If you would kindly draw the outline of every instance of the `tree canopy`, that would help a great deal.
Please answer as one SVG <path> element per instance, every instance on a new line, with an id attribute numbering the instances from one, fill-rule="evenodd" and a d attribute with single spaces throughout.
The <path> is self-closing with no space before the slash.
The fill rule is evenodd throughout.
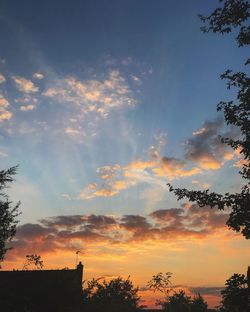
<path id="1" fill-rule="evenodd" d="M 87 282 L 87 287 L 83 288 L 84 302 L 84 307 L 89 311 L 96 311 L 94 312 L 104 311 L 117 312 L 115 311 L 126 312 L 135 311 L 138 307 L 139 302 L 138 289 L 134 287 L 129 277 L 126 279 L 122 279 L 120 276 L 109 281 L 105 279 L 94 279 Z"/>
<path id="2" fill-rule="evenodd" d="M 226 281 L 225 285 L 227 285 L 225 289 L 221 291 L 222 299 L 220 310 L 222 312 L 247 312 L 248 310 L 248 293 L 247 280 L 244 274 L 234 274 L 227 280 Z"/>
<path id="3" fill-rule="evenodd" d="M 208 311 L 207 307 L 209 306 L 207 304 L 201 295 L 199 294 L 195 295 L 192 299 L 190 296 L 186 295 L 185 291 L 181 290 L 175 293 L 167 298 L 166 301 L 161 302 L 162 307 L 164 311 L 171 312 L 204 312 Z"/>
<path id="4" fill-rule="evenodd" d="M 11 241 L 16 232 L 16 227 L 18 222 L 17 217 L 19 214 L 18 210 L 20 202 L 14 205 L 7 195 L 3 190 L 8 187 L 9 183 L 13 182 L 14 180 L 13 176 L 17 173 L 17 166 L 10 168 L 6 170 L 1 170 L 0 173 L 0 262 L 3 261 L 5 254 L 10 247 L 7 247 L 7 243 Z"/>
<path id="5" fill-rule="evenodd" d="M 229 208 L 231 212 L 227 221 L 227 226 L 237 232 L 241 232 L 244 237 L 250 239 L 250 79 L 245 72 L 238 72 L 234 73 L 230 70 L 227 71 L 221 75 L 221 79 L 227 79 L 227 89 L 237 88 L 236 98 L 228 102 L 222 101 L 217 105 L 217 110 L 223 112 L 226 124 L 236 126 L 240 131 L 240 136 L 236 139 L 228 137 L 221 138 L 222 142 L 228 145 L 239 152 L 243 158 L 241 171 L 239 172 L 245 182 L 240 192 L 231 194 L 232 193 L 219 194 L 208 190 L 198 191 L 176 188 L 168 184 L 170 192 L 174 192 L 178 199 L 188 198 L 191 202 L 195 202 L 201 207 L 208 206 L 222 210 Z M 211 32 L 224 34 L 235 30 L 238 34 L 236 39 L 240 47 L 250 44 L 250 26 L 246 24 L 249 23 L 250 11 L 250 5 L 248 1 L 238 0 L 221 0 L 223 6 L 216 9 L 208 16 L 200 15 L 201 20 L 207 25 L 201 28 L 205 32 Z M 250 58 L 245 63 L 246 67 L 250 62 Z"/>

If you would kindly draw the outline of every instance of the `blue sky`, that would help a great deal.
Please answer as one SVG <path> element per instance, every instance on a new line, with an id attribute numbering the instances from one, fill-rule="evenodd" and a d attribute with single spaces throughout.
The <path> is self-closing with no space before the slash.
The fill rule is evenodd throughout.
<path id="1" fill-rule="evenodd" d="M 102 166 L 120 164 L 124 166 L 136 159 L 148 157 L 147 151 L 161 136 L 167 143 L 162 146 L 163 153 L 172 157 L 182 157 L 184 142 L 207 120 L 213 120 L 217 117 L 216 104 L 220 99 L 229 97 L 223 83 L 218 78 L 220 73 L 229 66 L 232 68 L 241 66 L 246 52 L 232 44 L 232 38 L 202 33 L 199 28 L 201 24 L 197 16 L 200 12 L 205 14 L 213 8 L 217 1 L 206 2 L 194 1 L 188 3 L 183 1 L 158 1 L 157 5 L 152 1 L 74 1 L 73 5 L 66 1 L 43 2 L 39 4 L 32 1 L 2 1 L 1 18 L 1 72 L 7 81 L 1 84 L 2 91 L 15 111 L 10 119 L 1 123 L 3 153 L 9 156 L 1 158 L 6 167 L 18 163 L 20 167 L 20 179 L 25 178 L 32 185 L 36 185 L 42 198 L 48 199 L 49 214 L 54 214 L 54 206 L 63 210 L 69 204 L 61 202 L 60 194 L 68 194 L 72 197 L 76 197 L 77 189 L 95 179 L 96 169 Z M 77 130 L 68 119 L 74 119 L 78 113 L 71 107 L 63 105 L 63 96 L 45 97 L 46 90 L 58 83 L 63 90 L 63 80 L 70 77 L 83 83 L 93 80 L 97 83 L 108 79 L 116 72 L 118 81 L 116 88 L 127 88 L 122 99 L 101 116 L 94 113 L 77 119 Z M 17 85 L 12 77 L 20 77 L 32 82 L 31 90 L 22 90 L 21 82 Z M 106 204 L 102 199 L 100 203 L 92 204 L 100 212 Z M 82 204 L 75 200 L 73 210 L 81 209 Z M 29 218 L 35 218 L 41 211 L 29 214 Z M 89 86 L 90 92 L 99 86 Z M 136 206 L 142 205 L 135 198 Z M 116 93 L 111 100 L 120 95 Z M 109 89 L 102 91 L 109 93 Z"/>
<path id="2" fill-rule="evenodd" d="M 216 112 L 216 104 L 221 100 L 230 98 L 234 93 L 226 90 L 225 82 L 218 77 L 226 68 L 241 69 L 248 51 L 238 47 L 234 41 L 235 34 L 224 36 L 200 32 L 201 23 L 196 14 L 207 14 L 218 5 L 218 1 L 165 1 L 161 0 L 71 1 L 25 1 L 0 1 L 0 35 L 1 39 L 0 60 L 0 152 L 2 168 L 20 164 L 17 180 L 9 191 L 13 201 L 21 199 L 21 223 L 35 223 L 38 219 L 64 215 L 88 215 L 92 214 L 110 216 L 134 215 L 147 216 L 155 211 L 171 209 L 182 205 L 167 191 L 166 183 L 198 189 L 210 188 L 221 192 L 238 190 L 242 182 L 237 175 L 239 155 L 219 143 L 218 135 L 227 132 L 235 136 L 235 129 L 226 129 L 221 115 Z"/>

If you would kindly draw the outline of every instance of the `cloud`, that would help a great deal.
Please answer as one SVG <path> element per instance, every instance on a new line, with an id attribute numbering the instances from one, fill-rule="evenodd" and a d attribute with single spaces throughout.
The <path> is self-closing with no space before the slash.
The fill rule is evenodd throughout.
<path id="1" fill-rule="evenodd" d="M 61 197 L 67 200 L 72 200 L 71 196 L 68 194 L 64 194 L 66 193 L 62 194 L 61 193 Z"/>
<path id="2" fill-rule="evenodd" d="M 181 176 L 182 177 L 190 176 L 198 174 L 201 170 L 200 169 L 196 167 L 189 169 L 184 169 L 185 165 L 187 164 L 183 161 L 179 159 L 172 157 L 163 157 L 160 162 L 160 166 L 158 167 L 153 169 L 153 170 L 157 176 L 163 176 L 167 177 L 171 180 L 175 177 Z"/>
<path id="3" fill-rule="evenodd" d="M 5 121 L 11 119 L 13 114 L 9 111 L 4 109 L 1 109 L 0 107 L 0 122 Z"/>
<path id="4" fill-rule="evenodd" d="M 189 287 L 190 292 L 195 293 L 193 294 L 198 294 L 198 293 L 203 296 L 204 295 L 212 295 L 216 296 L 221 297 L 221 291 L 225 288 L 223 287 L 205 287 L 199 286 L 201 287 Z"/>
<path id="5" fill-rule="evenodd" d="M 0 95 L 0 122 L 5 121 L 11 119 L 13 114 L 7 109 L 9 106 L 9 101 L 2 95 Z"/>
<path id="6" fill-rule="evenodd" d="M 47 227 L 44 227 L 39 224 L 34 224 L 28 223 L 18 227 L 17 231 L 17 235 L 19 239 L 24 239 L 22 238 L 26 239 L 24 240 L 35 239 L 51 234 L 56 232 L 54 230 Z"/>
<path id="7" fill-rule="evenodd" d="M 39 91 L 39 89 L 32 81 L 22 77 L 18 76 L 12 76 L 13 81 L 14 81 L 17 88 L 20 92 L 23 92 L 28 94 L 31 93 L 35 93 Z"/>
<path id="8" fill-rule="evenodd" d="M 183 157 L 178 158 L 170 156 L 161 156 L 161 147 L 166 144 L 165 136 L 161 135 L 155 138 L 156 143 L 149 148 L 149 159 L 137 159 L 132 161 L 126 165 L 122 166 L 117 164 L 112 166 L 107 165 L 97 169 L 97 176 L 101 179 L 101 183 L 95 182 L 95 188 L 91 188 L 87 185 L 80 193 L 79 198 L 84 199 L 92 199 L 96 197 L 109 197 L 117 195 L 122 191 L 139 184 L 161 185 L 166 184 L 166 180 L 181 179 L 198 175 L 203 173 L 208 170 L 219 170 L 225 162 L 231 160 L 238 155 L 231 151 L 227 145 L 221 142 L 219 135 L 222 131 L 224 127 L 224 123 L 220 118 L 214 121 L 206 121 L 201 128 L 193 132 L 193 136 L 186 141 L 184 153 Z M 204 189 L 207 189 L 211 186 L 207 183 L 195 179 L 191 182 Z M 229 136 L 236 135 L 232 129 L 224 135 Z M 244 162 L 238 161 L 234 166 L 240 166 Z"/>
<path id="9" fill-rule="evenodd" d="M 109 166 L 105 166 L 98 168 L 97 169 L 97 173 L 98 177 L 99 177 L 104 180 L 109 180 L 117 176 L 118 172 L 118 171 L 122 169 L 121 166 L 116 164 L 117 165 Z"/>
<path id="10" fill-rule="evenodd" d="M 225 161 L 232 159 L 233 155 L 226 144 L 222 143 L 219 136 L 223 130 L 224 124 L 222 119 L 220 117 L 214 121 L 206 121 L 201 128 L 193 132 L 193 136 L 186 141 L 185 148 L 186 149 L 185 156 L 186 159 L 195 163 L 203 169 L 208 170 L 217 170 L 223 165 Z M 225 136 L 233 136 L 235 135 L 232 131 Z"/>
<path id="11" fill-rule="evenodd" d="M 8 107 L 9 106 L 9 102 L 4 96 L 0 95 L 0 108 L 3 109 Z"/>
<path id="12" fill-rule="evenodd" d="M 110 197 L 115 195 L 118 194 L 118 191 L 110 189 L 104 188 L 102 189 L 96 190 L 93 194 L 94 196 L 99 197 Z"/>
<path id="13" fill-rule="evenodd" d="M 74 105 L 81 115 L 91 114 L 95 113 L 102 117 L 107 117 L 112 110 L 123 107 L 129 106 L 133 106 L 137 103 L 133 97 L 131 89 L 125 79 L 118 70 L 111 70 L 106 78 L 100 79 L 80 80 L 73 76 L 59 79 L 55 82 L 55 86 L 49 88 L 43 92 L 43 95 L 58 101 Z"/>
<path id="14" fill-rule="evenodd" d="M 159 222 L 165 222 L 167 219 L 168 221 L 174 218 L 175 219 L 183 215 L 184 211 L 182 208 L 171 208 L 169 209 L 165 209 L 157 210 L 153 212 L 150 214 L 151 218 L 155 219 Z"/>
<path id="15" fill-rule="evenodd" d="M 65 131 L 65 132 L 68 136 L 73 137 L 85 136 L 84 132 L 83 134 L 80 128 L 78 129 L 71 127 L 66 127 L 64 131 Z"/>
<path id="16" fill-rule="evenodd" d="M 101 179 L 101 183 L 91 183 L 80 192 L 79 198 L 84 199 L 91 199 L 102 196 L 105 197 L 110 197 L 118 194 L 122 191 L 139 184 L 145 184 L 161 186 L 166 184 L 166 177 L 170 180 L 174 178 L 182 178 L 200 173 L 200 169 L 194 167 L 189 169 L 185 167 L 185 163 L 180 160 L 175 158 L 165 157 L 156 159 L 154 156 L 153 160 L 147 160 L 137 159 L 124 166 L 121 166 L 117 164 L 112 166 L 104 166 L 97 169 L 97 176 Z M 94 186 L 94 188 L 88 186 Z"/>
<path id="17" fill-rule="evenodd" d="M 0 157 L 8 157 L 8 154 L 6 152 L 0 151 Z"/>
<path id="18" fill-rule="evenodd" d="M 195 185 L 197 185 L 200 187 L 198 188 L 209 189 L 211 185 L 205 182 L 203 182 L 196 180 L 192 180 L 192 182 L 191 183 Z"/>
<path id="19" fill-rule="evenodd" d="M 66 250 L 74 249 L 74 246 L 83 245 L 87 242 L 91 243 L 100 242 L 108 242 L 114 244 L 131 244 L 134 242 L 139 242 L 159 240 L 165 241 L 171 239 L 193 237 L 203 238 L 215 233 L 225 228 L 225 223 L 228 217 L 227 213 L 221 213 L 206 207 L 201 208 L 196 205 L 186 204 L 179 208 L 175 208 L 156 210 L 147 216 L 139 215 L 130 215 L 118 216 L 89 214 L 91 215 L 64 215 L 41 219 L 38 223 L 29 223 L 19 226 L 12 245 L 16 248 L 15 252 L 16 256 L 22 249 L 22 253 L 26 252 L 32 248 L 38 252 L 41 250 L 45 251 Z"/>
<path id="20" fill-rule="evenodd" d="M 0 75 L 0 84 L 5 83 L 6 82 L 6 78 L 1 74 Z"/>
<path id="21" fill-rule="evenodd" d="M 126 229 L 126 230 L 138 233 L 144 232 L 150 229 L 151 227 L 150 223 L 148 223 L 147 218 L 139 215 L 126 215 L 121 218 L 121 224 L 120 222 L 121 227 Z"/>
<path id="22" fill-rule="evenodd" d="M 21 106 L 20 109 L 22 111 L 30 111 L 35 109 L 35 106 L 30 104 L 30 105 Z"/>
<path id="23" fill-rule="evenodd" d="M 48 228 L 69 228 L 77 226 L 83 224 L 85 217 L 80 215 L 74 215 L 70 216 L 58 216 L 39 220 L 39 222 Z"/>
<path id="24" fill-rule="evenodd" d="M 33 74 L 33 78 L 40 80 L 44 78 L 44 75 L 41 73 L 37 72 Z"/>

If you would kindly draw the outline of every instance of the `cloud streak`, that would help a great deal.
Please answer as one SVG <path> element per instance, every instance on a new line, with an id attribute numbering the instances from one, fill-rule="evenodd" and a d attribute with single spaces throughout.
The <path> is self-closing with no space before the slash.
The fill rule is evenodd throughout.
<path id="1" fill-rule="evenodd" d="M 199 175 L 209 170 L 213 171 L 218 170 L 223 166 L 225 162 L 239 157 L 239 153 L 231 150 L 226 144 L 222 143 L 219 134 L 223 132 L 224 126 L 223 120 L 219 118 L 214 121 L 206 121 L 201 128 L 193 132 L 192 136 L 186 142 L 184 146 L 184 153 L 182 157 L 178 158 L 170 156 L 162 156 L 160 149 L 166 142 L 162 137 L 158 138 L 157 142 L 149 148 L 150 159 L 137 159 L 132 161 L 126 165 L 122 166 L 118 164 L 112 165 L 107 165 L 96 169 L 97 177 L 102 181 L 91 183 L 81 190 L 79 195 L 79 199 L 92 199 L 96 197 L 111 197 L 117 195 L 122 191 L 139 184 L 164 185 L 166 180 L 171 181 L 175 179 L 182 179 Z M 190 182 L 196 184 L 205 189 L 209 188 L 210 184 L 202 182 L 195 179 Z M 231 130 L 223 136 L 235 136 L 235 131 Z M 233 166 L 238 166 L 242 165 L 242 161 L 240 160 Z"/>

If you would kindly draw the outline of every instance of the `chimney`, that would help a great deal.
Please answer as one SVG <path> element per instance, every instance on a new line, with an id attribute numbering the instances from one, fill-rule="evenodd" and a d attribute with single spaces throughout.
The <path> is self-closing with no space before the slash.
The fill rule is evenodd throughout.
<path id="1" fill-rule="evenodd" d="M 83 269 L 83 265 L 81 261 L 80 261 L 78 265 L 77 264 L 77 269 L 80 273 L 81 272 L 82 275 Z"/>

